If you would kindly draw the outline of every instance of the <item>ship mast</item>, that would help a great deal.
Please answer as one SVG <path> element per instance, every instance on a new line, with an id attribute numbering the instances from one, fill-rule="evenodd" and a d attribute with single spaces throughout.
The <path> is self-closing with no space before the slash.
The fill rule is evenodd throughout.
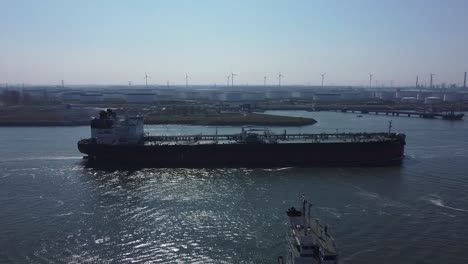
<path id="1" fill-rule="evenodd" d="M 306 205 L 307 202 L 303 193 L 302 198 L 303 198 L 302 205 L 302 210 L 303 222 L 305 226 L 306 221 L 305 221 Z"/>

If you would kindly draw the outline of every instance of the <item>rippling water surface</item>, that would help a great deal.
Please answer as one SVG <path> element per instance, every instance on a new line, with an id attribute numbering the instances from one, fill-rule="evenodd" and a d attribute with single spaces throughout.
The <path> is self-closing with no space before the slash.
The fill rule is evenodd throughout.
<path id="1" fill-rule="evenodd" d="M 328 224 L 340 249 L 342 263 L 468 263 L 468 124 L 464 122 L 395 117 L 393 121 L 394 130 L 407 133 L 406 158 L 402 166 L 379 168 L 320 168 L 308 169 L 290 168 L 268 169 L 150 169 L 130 170 L 95 169 L 87 167 L 76 148 L 76 141 L 89 135 L 89 127 L 63 128 L 0 128 L 0 263 L 81 263 L 85 262 L 108 263 L 122 262 L 127 263 L 274 263 L 277 255 L 285 255 L 286 209 L 299 202 L 298 196 L 303 193 L 315 204 L 314 214 Z M 279 114 L 314 117 L 319 121 L 316 125 L 300 128 L 288 128 L 289 132 L 386 131 L 389 117 L 368 115 L 358 119 L 354 114 L 331 113 L 275 112 Z M 215 127 L 183 126 L 146 126 L 147 131 L 153 134 L 214 133 Z M 239 127 L 220 128 L 219 132 L 239 132 Z M 279 132 L 285 128 L 273 128 Z"/>

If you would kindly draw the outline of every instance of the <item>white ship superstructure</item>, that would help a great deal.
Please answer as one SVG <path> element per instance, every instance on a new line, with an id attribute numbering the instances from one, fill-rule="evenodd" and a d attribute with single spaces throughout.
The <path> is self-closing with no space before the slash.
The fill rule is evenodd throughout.
<path id="1" fill-rule="evenodd" d="M 100 111 L 100 119 L 93 119 L 91 122 L 91 139 L 95 141 L 98 144 L 116 145 L 123 144 L 143 144 L 144 140 L 144 127 L 143 118 L 138 116 L 117 119 L 116 113 L 108 108 L 106 111 Z"/>

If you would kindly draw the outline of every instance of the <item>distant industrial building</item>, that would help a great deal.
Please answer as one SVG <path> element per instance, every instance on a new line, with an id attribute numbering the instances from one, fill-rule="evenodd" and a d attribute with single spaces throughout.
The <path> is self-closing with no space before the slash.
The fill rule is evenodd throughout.
<path id="1" fill-rule="evenodd" d="M 319 102 L 335 102 L 340 101 L 341 98 L 341 94 L 329 93 L 323 93 L 319 94 L 314 94 L 313 99 L 314 101 Z"/>
<path id="2" fill-rule="evenodd" d="M 427 104 L 437 104 L 442 102 L 442 99 L 440 97 L 430 96 L 431 97 L 426 97 L 424 103 Z"/>
<path id="3" fill-rule="evenodd" d="M 21 88 L 17 86 L 13 90 L 23 93 L 28 100 L 36 100 L 91 103 L 103 102 L 108 103 L 129 103 L 152 104 L 156 102 L 179 101 L 191 101 L 214 102 L 219 101 L 230 102 L 276 100 L 285 100 L 289 99 L 313 101 L 320 103 L 327 103 L 360 101 L 364 102 L 375 101 L 375 99 L 405 103 L 421 103 L 434 104 L 439 102 L 454 103 L 468 101 L 468 91 L 456 87 L 444 89 L 406 88 L 391 89 L 377 88 L 372 89 L 343 87 L 328 87 L 324 88 L 316 87 L 296 86 L 288 87 L 242 86 L 228 87 L 204 86 L 191 88 L 172 86 L 163 86 L 156 88 L 133 87 L 121 86 L 91 87 L 87 86 L 80 89 L 76 88 L 72 89 L 66 87 L 44 86 Z"/>
<path id="4" fill-rule="evenodd" d="M 102 94 L 100 93 L 94 93 L 89 92 L 80 95 L 80 102 L 85 103 L 97 103 L 102 101 Z"/>
<path id="5" fill-rule="evenodd" d="M 273 100 L 284 99 L 288 99 L 291 97 L 291 93 L 289 91 L 285 90 L 271 90 L 266 92 L 266 97 L 269 99 Z"/>
<path id="6" fill-rule="evenodd" d="M 303 90 L 299 92 L 300 94 L 300 98 L 304 100 L 309 100 L 314 99 L 315 92 L 311 90 Z"/>
<path id="7" fill-rule="evenodd" d="M 125 102 L 127 101 L 125 96 L 122 93 L 118 92 L 104 92 L 102 95 L 102 101 L 105 102 L 114 103 Z"/>
<path id="8" fill-rule="evenodd" d="M 395 98 L 397 99 L 401 99 L 407 97 L 405 98 L 411 97 L 415 97 L 415 99 L 420 91 L 418 90 L 402 90 L 398 89 L 395 93 Z"/>
<path id="9" fill-rule="evenodd" d="M 223 101 L 228 101 L 232 102 L 237 101 L 241 101 L 242 99 L 242 92 L 238 91 L 227 91 L 223 93 L 222 93 L 220 97 L 220 100 Z"/>
<path id="10" fill-rule="evenodd" d="M 196 91 L 200 92 L 199 93 L 199 98 L 200 100 L 209 101 L 218 101 L 220 97 L 221 93 L 219 90 L 215 89 L 200 89 Z"/>
<path id="11" fill-rule="evenodd" d="M 395 92 L 393 91 L 376 91 L 375 94 L 375 98 L 377 98 L 383 100 L 395 100 Z"/>
<path id="12" fill-rule="evenodd" d="M 196 100 L 200 99 L 200 92 L 197 90 L 183 90 L 178 92 L 177 98 L 183 100 Z"/>
<path id="13" fill-rule="evenodd" d="M 405 97 L 401 98 L 401 103 L 408 104 L 413 104 L 418 102 L 418 99 L 415 97 Z"/>
<path id="14" fill-rule="evenodd" d="M 32 97 L 36 99 L 43 98 L 45 98 L 47 95 L 47 89 L 45 88 L 41 88 L 43 89 L 23 89 L 22 93 L 27 94 Z"/>
<path id="15" fill-rule="evenodd" d="M 340 100 L 345 101 L 350 101 L 373 99 L 373 94 L 372 92 L 364 91 L 346 91 L 340 93 Z"/>
<path id="16" fill-rule="evenodd" d="M 154 103 L 155 99 L 155 94 L 150 92 L 140 92 L 138 93 L 129 93 L 125 94 L 125 96 L 127 103 L 140 103 L 144 104 L 147 103 L 149 104 Z"/>
<path id="17" fill-rule="evenodd" d="M 261 101 L 266 99 L 266 93 L 264 92 L 243 92 L 242 97 L 243 100 L 250 101 Z"/>
<path id="18" fill-rule="evenodd" d="M 155 96 L 155 101 L 171 101 L 176 99 L 177 92 L 175 89 L 167 88 L 160 88 L 162 89 L 158 89 L 154 90 Z"/>
<path id="19" fill-rule="evenodd" d="M 81 95 L 85 94 L 84 93 L 83 91 L 71 91 L 69 92 L 64 92 L 62 95 L 62 100 L 66 102 L 79 102 L 81 99 Z"/>

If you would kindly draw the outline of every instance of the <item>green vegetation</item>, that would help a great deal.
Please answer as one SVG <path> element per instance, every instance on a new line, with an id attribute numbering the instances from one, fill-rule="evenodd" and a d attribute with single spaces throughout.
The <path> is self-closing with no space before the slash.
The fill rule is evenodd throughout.
<path id="1" fill-rule="evenodd" d="M 302 126 L 316 123 L 315 119 L 308 118 L 280 116 L 263 114 L 253 113 L 222 113 L 214 115 L 171 115 L 151 115 L 145 116 L 145 124 L 180 124 L 203 125 L 248 125 L 271 126 Z"/>
<path id="2" fill-rule="evenodd" d="M 200 106 L 181 105 L 163 106 L 132 106 L 131 108 L 119 106 L 121 107 L 116 109 L 119 115 L 132 115 L 139 114 L 145 116 L 145 124 L 179 124 L 202 125 L 247 125 L 270 126 L 300 126 L 314 124 L 316 120 L 309 118 L 279 116 L 255 113 L 243 112 L 224 112 L 217 108 L 212 108 Z M 100 108 L 87 106 L 51 105 L 43 106 L 38 105 L 34 106 L 17 105 L 15 106 L 0 106 L 0 126 L 69 126 L 88 125 L 91 118 L 97 116 Z"/>

